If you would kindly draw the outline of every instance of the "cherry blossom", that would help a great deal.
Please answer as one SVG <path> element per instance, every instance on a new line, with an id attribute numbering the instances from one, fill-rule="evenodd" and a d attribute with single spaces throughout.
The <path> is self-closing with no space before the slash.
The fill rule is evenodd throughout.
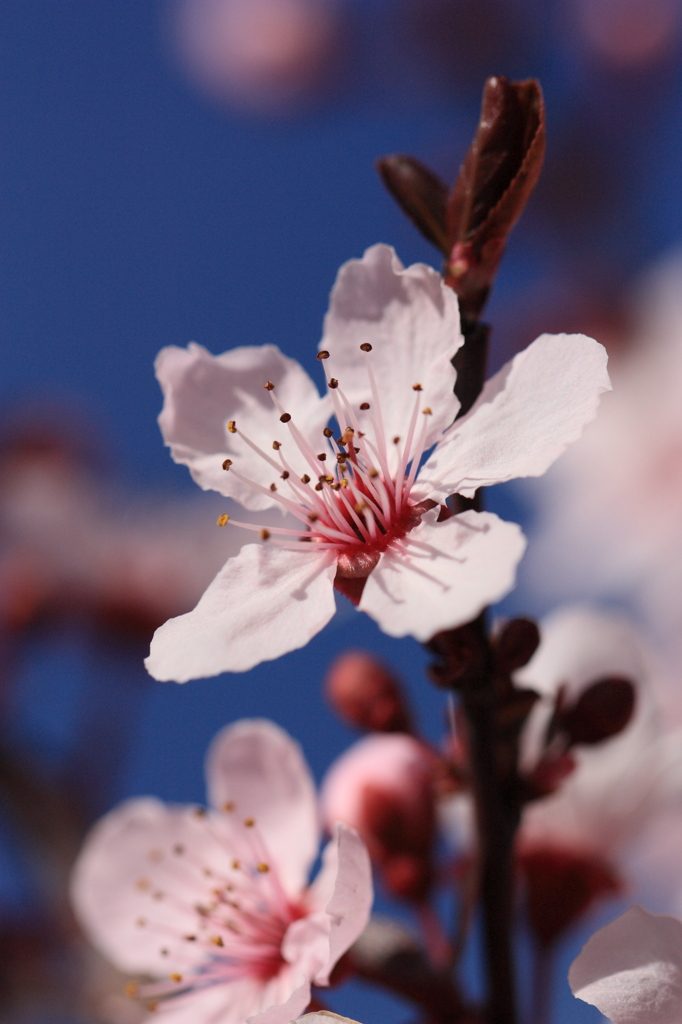
<path id="1" fill-rule="evenodd" d="M 569 974 L 569 983 L 575 996 L 595 1006 L 616 1024 L 678 1024 L 682 1017 L 682 923 L 675 918 L 652 914 L 636 905 L 593 935 L 572 964 Z"/>
<path id="2" fill-rule="evenodd" d="M 275 724 L 262 720 L 242 720 L 221 731 L 208 751 L 206 771 L 210 809 L 166 805 L 153 798 L 129 800 L 110 812 L 92 830 L 77 861 L 72 882 L 72 898 L 78 919 L 94 943 L 119 969 L 155 979 L 131 986 L 131 992 L 176 1024 L 218 1019 L 224 1024 L 239 1024 L 247 1020 L 265 1024 L 286 1024 L 305 1010 L 311 998 L 311 985 L 328 985 L 331 969 L 367 925 L 372 900 L 371 870 L 365 847 L 355 831 L 339 823 L 323 854 L 322 868 L 311 885 L 306 882 L 318 850 L 319 828 L 313 781 L 297 744 Z"/>
<path id="3" fill-rule="evenodd" d="M 272 345 L 238 348 L 215 357 L 199 346 L 163 349 L 156 362 L 165 401 L 159 424 L 174 461 L 186 464 L 196 482 L 257 511 L 278 505 L 290 520 L 280 527 L 262 528 L 223 516 L 218 522 L 255 532 L 261 543 L 248 544 L 220 571 L 192 612 L 169 621 L 156 632 L 146 665 L 155 679 L 179 681 L 245 669 L 304 645 L 335 614 L 334 587 L 345 593 L 389 635 L 426 640 L 436 632 L 465 622 L 509 591 L 525 542 L 519 528 L 489 513 L 469 511 L 445 518 L 439 506 L 450 494 L 473 495 L 479 487 L 544 472 L 595 414 L 599 395 L 609 388 L 604 348 L 583 335 L 543 335 L 487 382 L 475 406 L 459 420 L 452 358 L 462 343 L 456 298 L 432 268 L 419 264 L 405 269 L 389 246 L 377 245 L 342 267 L 333 290 L 318 358 L 326 373 L 327 391 L 323 398 L 303 369 Z"/>

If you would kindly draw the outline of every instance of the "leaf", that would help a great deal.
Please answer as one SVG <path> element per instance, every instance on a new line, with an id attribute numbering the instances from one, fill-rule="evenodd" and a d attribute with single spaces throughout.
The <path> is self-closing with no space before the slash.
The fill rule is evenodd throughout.
<path id="1" fill-rule="evenodd" d="M 381 158 L 375 163 L 383 183 L 398 203 L 403 211 L 421 233 L 445 255 L 449 256 L 450 248 L 446 227 L 446 210 L 448 198 L 448 189 L 444 182 L 417 159 L 407 155 L 395 154 Z"/>

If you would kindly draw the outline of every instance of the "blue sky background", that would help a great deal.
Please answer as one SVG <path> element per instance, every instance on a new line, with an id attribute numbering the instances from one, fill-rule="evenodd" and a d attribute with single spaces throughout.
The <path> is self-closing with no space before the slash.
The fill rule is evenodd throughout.
<path id="1" fill-rule="evenodd" d="M 682 237 L 679 173 L 682 150 L 679 39 L 654 67 L 625 71 L 602 64 L 571 30 L 569 2 L 480 2 L 467 37 L 438 33 L 444 3 L 422 0 L 432 14 L 441 51 L 409 34 L 403 0 L 352 0 L 345 5 L 345 38 L 336 76 L 302 108 L 284 115 L 258 116 L 214 104 L 187 81 L 164 42 L 165 4 L 145 0 L 4 0 L 0 7 L 1 201 L 0 418 L 6 421 L 44 402 L 78 417 L 123 486 L 157 493 L 160 502 L 194 488 L 186 471 L 170 462 L 155 424 L 161 399 L 151 366 L 160 346 L 197 341 L 215 353 L 236 345 L 274 342 L 319 376 L 313 355 L 331 286 L 340 263 L 378 241 L 393 243 L 404 263 L 438 258 L 401 216 L 372 169 L 377 155 L 409 150 L 451 179 L 475 127 L 482 81 L 490 73 L 541 77 L 548 105 L 547 175 L 511 243 L 487 317 L 494 323 L 493 367 L 544 329 L 586 329 L 615 305 L 635 273 Z M 332 657 L 349 646 L 367 646 L 404 673 L 424 727 L 433 738 L 440 734 L 444 697 L 423 680 L 424 653 L 414 641 L 388 641 L 369 620 L 348 610 L 306 648 L 245 674 L 178 686 L 147 681 L 138 659 L 112 652 L 96 654 L 79 632 L 49 637 L 28 652 L 8 727 L 54 771 L 84 716 L 102 719 L 124 706 L 130 723 L 129 747 L 107 781 L 105 802 L 148 792 L 176 802 L 202 799 L 202 754 L 216 729 L 239 716 L 271 716 L 301 741 L 318 778 L 352 737 L 324 705 L 319 683 Z M 10 846 L 0 852 L 1 910 L 20 909 L 29 889 L 20 860 Z M 372 1024 L 393 1020 L 388 1005 L 373 997 L 351 993 L 338 1008 Z M 522 491 L 490 493 L 487 506 L 510 518 L 526 517 Z M 563 1020 L 592 1021 L 598 1016 L 566 995 Z M 463 18 L 475 5 L 452 0 L 452 10 Z M 524 611 L 523 592 L 510 598 L 506 607 Z"/>

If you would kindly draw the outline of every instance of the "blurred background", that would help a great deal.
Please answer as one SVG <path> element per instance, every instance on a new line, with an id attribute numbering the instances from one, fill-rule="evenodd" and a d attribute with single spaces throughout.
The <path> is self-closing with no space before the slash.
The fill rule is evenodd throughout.
<path id="1" fill-rule="evenodd" d="M 65 878 L 84 826 L 125 796 L 148 793 L 176 802 L 203 800 L 203 752 L 218 727 L 241 716 L 271 716 L 301 741 L 317 778 L 354 737 L 324 702 L 321 681 L 332 658 L 350 646 L 370 649 L 403 672 L 425 733 L 437 740 L 444 728 L 445 697 L 424 680 L 425 654 L 415 641 L 391 641 L 340 597 L 338 618 L 305 649 L 245 674 L 181 685 L 153 683 L 141 664 L 156 625 L 191 607 L 228 553 L 229 539 L 213 525 L 225 502 L 197 491 L 185 469 L 170 462 L 155 422 L 162 403 L 152 363 L 161 346 L 196 341 L 216 353 L 233 346 L 274 342 L 322 381 L 313 354 L 338 265 L 379 240 L 394 245 L 404 263 L 439 261 L 382 189 L 372 161 L 389 152 L 411 152 L 451 182 L 476 127 L 482 84 L 490 74 L 540 78 L 547 106 L 548 152 L 541 182 L 512 238 L 486 316 L 493 325 L 493 370 L 543 331 L 584 331 L 607 345 L 626 397 L 613 426 L 542 481 L 492 489 L 487 507 L 521 523 L 537 543 L 503 612 L 543 614 L 565 598 L 595 597 L 628 606 L 675 664 L 682 613 L 682 414 L 676 384 L 682 375 L 682 265 L 674 251 L 682 242 L 682 4 L 677 0 L 358 0 L 4 0 L 0 7 L 0 100 L 2 115 L 0 463 L 0 1020 L 15 1022 L 128 1021 L 124 1001 L 97 995 L 116 988 L 100 962 L 82 949 L 64 906 Z M 331 1006 L 370 1024 L 409 1020 L 409 1009 L 354 983 L 330 997 Z M 555 994 L 558 1021 L 595 1021 L 599 1014 L 570 997 L 564 968 L 599 918 L 595 917 L 566 946 Z"/>

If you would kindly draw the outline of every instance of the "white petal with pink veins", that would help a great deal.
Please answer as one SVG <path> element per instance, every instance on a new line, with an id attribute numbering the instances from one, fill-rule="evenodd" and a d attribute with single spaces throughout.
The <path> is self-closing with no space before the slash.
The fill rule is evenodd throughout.
<path id="1" fill-rule="evenodd" d="M 321 348 L 329 351 L 331 357 L 324 363 L 328 375 L 338 379 L 340 388 L 348 399 L 363 430 L 373 430 L 370 417 L 380 411 L 390 456 L 397 465 L 391 438 L 398 436 L 404 440 L 414 402 L 432 409 L 424 448 L 430 447 L 454 420 L 460 404 L 452 393 L 457 375 L 450 361 L 462 343 L 457 296 L 444 286 L 439 273 L 422 263 L 405 269 L 392 248 L 385 245 L 375 245 L 367 250 L 362 259 L 351 260 L 342 266 L 331 294 L 330 307 L 325 319 Z M 367 365 L 371 366 L 377 386 L 378 405 L 368 376 Z M 367 357 L 360 349 L 360 344 L 370 344 L 373 350 Z M 370 404 L 370 412 L 359 411 L 359 405 L 365 402 Z M 415 393 L 412 386 L 421 384 L 422 392 Z"/>
<path id="2" fill-rule="evenodd" d="M 592 936 L 572 965 L 569 974 L 569 983 L 575 996 L 595 1006 L 616 1024 L 678 1024 L 682 1019 L 682 922 L 672 917 L 651 914 L 640 907 L 634 907 Z"/>
<path id="3" fill-rule="evenodd" d="M 169 960 L 180 953 L 181 960 L 200 961 L 202 953 L 196 946 L 181 941 L 183 935 L 194 931 L 196 924 L 195 904 L 205 898 L 205 890 L 192 875 L 183 873 L 172 879 L 173 899 L 169 901 L 158 880 L 164 878 L 172 848 L 179 844 L 188 849 L 205 844 L 205 838 L 198 835 L 199 825 L 189 808 L 168 807 L 152 797 L 126 801 L 102 819 L 92 830 L 75 866 L 71 890 L 77 917 L 97 947 L 121 970 L 138 973 L 167 973 Z M 169 952 L 165 957 L 160 951 L 163 947 Z"/>
<path id="4" fill-rule="evenodd" d="M 376 620 L 383 631 L 393 636 L 409 635 L 424 642 L 439 631 L 460 625 L 472 619 L 488 604 L 498 600 L 512 588 L 517 565 L 525 549 L 525 539 L 518 525 L 505 522 L 493 514 L 468 511 L 440 523 L 436 522 L 438 510 L 426 514 L 420 524 L 406 536 L 403 542 L 394 545 L 382 554 L 380 561 L 367 580 L 359 606 Z"/>
<path id="5" fill-rule="evenodd" d="M 198 344 L 190 344 L 187 348 L 169 347 L 162 350 L 156 359 L 156 373 L 164 394 L 164 407 L 159 417 L 161 431 L 175 461 L 188 466 L 194 480 L 204 489 L 212 489 L 235 499 L 251 510 L 265 509 L 278 504 L 273 498 L 247 485 L 235 474 L 240 473 L 265 489 L 278 480 L 283 468 L 272 441 L 282 442 L 281 452 L 296 473 L 301 474 L 310 468 L 290 436 L 290 428 L 280 421 L 280 413 L 264 385 L 269 381 L 275 384 L 274 394 L 306 439 L 317 445 L 323 440 L 322 432 L 331 412 L 328 397 L 321 398 L 311 379 L 296 361 L 284 356 L 276 346 L 242 347 L 214 356 Z M 221 464 L 228 457 L 233 461 L 233 472 L 225 473 Z M 248 444 L 245 438 L 257 445 L 267 458 L 260 457 Z M 236 434 L 227 429 L 230 420 L 236 423 Z"/>
<path id="6" fill-rule="evenodd" d="M 217 810 L 229 804 L 237 816 L 254 818 L 266 846 L 269 860 L 276 864 L 278 876 L 291 897 L 298 896 L 305 885 L 310 868 L 318 852 L 319 834 L 317 803 L 314 782 L 299 745 L 283 730 L 269 720 L 242 720 L 223 729 L 211 743 L 206 760 L 207 789 L 210 802 Z"/>
<path id="7" fill-rule="evenodd" d="M 600 395 L 611 388 L 606 368 L 607 356 L 604 347 L 585 335 L 541 335 L 487 382 L 480 397 L 467 415 L 453 425 L 420 472 L 419 482 L 430 485 L 434 499 L 442 499 L 455 492 L 470 497 L 478 488 L 520 477 L 542 475 L 569 445 L 578 439 L 584 427 L 596 414 Z"/>
<path id="8" fill-rule="evenodd" d="M 190 679 L 214 676 L 224 672 L 240 672 L 305 645 L 335 615 L 333 581 L 336 570 L 334 553 L 314 551 L 312 544 L 300 545 L 307 550 L 299 552 L 265 545 L 246 545 L 236 557 L 229 560 L 209 586 L 193 611 L 169 620 L 155 632 L 145 664 L 150 674 L 158 680 L 184 682 Z"/>

